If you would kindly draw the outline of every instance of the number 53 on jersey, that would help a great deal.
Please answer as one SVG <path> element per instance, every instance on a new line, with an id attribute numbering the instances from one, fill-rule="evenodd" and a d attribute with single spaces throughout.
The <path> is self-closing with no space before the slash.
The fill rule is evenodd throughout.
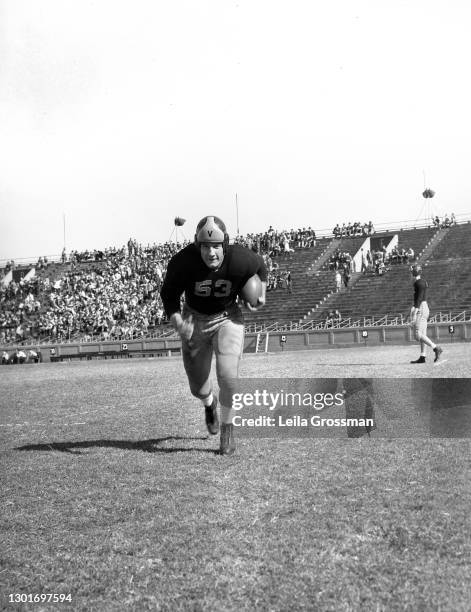
<path id="1" fill-rule="evenodd" d="M 231 291 L 232 285 L 231 281 L 220 279 L 216 280 L 208 279 L 200 282 L 195 282 L 194 293 L 196 296 L 203 297 L 208 297 L 212 295 L 215 297 L 225 297 L 229 296 Z"/>

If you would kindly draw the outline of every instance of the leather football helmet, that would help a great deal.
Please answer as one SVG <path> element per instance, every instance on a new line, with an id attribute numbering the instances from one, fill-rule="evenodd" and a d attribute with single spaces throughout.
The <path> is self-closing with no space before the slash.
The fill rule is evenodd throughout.
<path id="1" fill-rule="evenodd" d="M 222 243 L 225 251 L 229 243 L 229 237 L 224 222 L 219 217 L 213 216 L 207 216 L 200 220 L 197 226 L 195 236 L 195 243 L 198 247 L 203 243 Z"/>

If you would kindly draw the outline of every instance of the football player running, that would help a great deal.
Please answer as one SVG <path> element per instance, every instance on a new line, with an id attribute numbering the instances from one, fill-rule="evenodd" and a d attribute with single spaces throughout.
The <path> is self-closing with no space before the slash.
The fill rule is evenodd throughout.
<path id="1" fill-rule="evenodd" d="M 443 350 L 440 346 L 436 345 L 427 335 L 427 322 L 429 315 L 429 309 L 426 299 L 427 295 L 428 284 L 425 280 L 421 278 L 422 268 L 419 264 L 413 264 L 410 269 L 414 282 L 414 302 L 410 312 L 410 321 L 415 333 L 415 339 L 420 342 L 421 352 L 419 358 L 410 362 L 414 364 L 426 363 L 426 345 L 430 346 L 435 354 L 434 362 L 438 361 Z"/>
<path id="2" fill-rule="evenodd" d="M 173 326 L 181 337 L 183 361 L 191 393 L 202 402 L 205 409 L 206 426 L 210 434 L 216 435 L 219 430 L 217 400 L 214 395 L 210 379 L 210 373 L 213 353 L 216 358 L 216 373 L 218 382 L 221 419 L 219 454 L 230 455 L 235 452 L 232 400 L 232 385 L 238 374 L 244 339 L 244 326 L 242 312 L 237 302 L 237 295 L 250 277 L 257 274 L 262 282 L 262 292 L 255 307 L 244 303 L 249 310 L 256 310 L 265 304 L 267 272 L 263 259 L 251 250 L 236 244 L 230 245 L 225 223 L 216 216 L 206 216 L 197 225 L 194 243 L 185 247 L 170 260 L 161 293 L 165 311 Z M 182 293 L 186 296 L 182 310 L 180 305 Z"/>

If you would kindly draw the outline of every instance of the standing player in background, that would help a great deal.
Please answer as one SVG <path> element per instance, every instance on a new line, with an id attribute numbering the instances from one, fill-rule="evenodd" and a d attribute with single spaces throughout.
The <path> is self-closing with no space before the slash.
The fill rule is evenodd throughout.
<path id="1" fill-rule="evenodd" d="M 210 374 L 213 352 L 216 357 L 216 373 L 220 390 L 219 397 L 221 410 L 220 454 L 231 455 L 235 450 L 232 419 L 233 415 L 231 387 L 231 380 L 237 379 L 244 338 L 244 326 L 242 312 L 236 301 L 238 293 L 250 277 L 257 274 L 262 282 L 262 293 L 255 308 L 245 304 L 252 311 L 265 304 L 267 272 L 262 258 L 252 251 L 239 245 L 229 245 L 229 239 L 224 222 L 216 216 L 206 216 L 197 225 L 194 243 L 185 247 L 170 260 L 162 288 L 161 295 L 166 313 L 182 340 L 183 361 L 192 394 L 201 400 L 204 407 L 207 429 L 213 435 L 219 431 L 217 400 L 214 396 L 210 378 Z M 185 301 L 182 312 L 180 306 L 180 297 L 185 293 Z"/>
<path id="2" fill-rule="evenodd" d="M 414 302 L 410 312 L 410 318 L 415 334 L 415 339 L 420 342 L 421 352 L 419 358 L 410 363 L 418 364 L 426 362 L 426 345 L 430 346 L 435 354 L 435 363 L 439 359 L 443 349 L 439 346 L 433 343 L 427 336 L 427 322 L 429 315 L 429 310 L 426 299 L 428 284 L 425 280 L 421 278 L 422 267 L 418 264 L 411 265 L 411 273 L 414 280 Z"/>

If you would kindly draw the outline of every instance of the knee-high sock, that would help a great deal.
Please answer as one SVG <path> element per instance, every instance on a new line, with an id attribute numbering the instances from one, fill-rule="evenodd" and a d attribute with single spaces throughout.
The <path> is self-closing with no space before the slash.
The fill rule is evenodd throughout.
<path id="1" fill-rule="evenodd" d="M 221 404 L 220 408 L 221 410 L 221 422 L 225 424 L 232 424 L 232 420 L 235 414 L 235 410 L 231 407 L 227 407 Z"/>

